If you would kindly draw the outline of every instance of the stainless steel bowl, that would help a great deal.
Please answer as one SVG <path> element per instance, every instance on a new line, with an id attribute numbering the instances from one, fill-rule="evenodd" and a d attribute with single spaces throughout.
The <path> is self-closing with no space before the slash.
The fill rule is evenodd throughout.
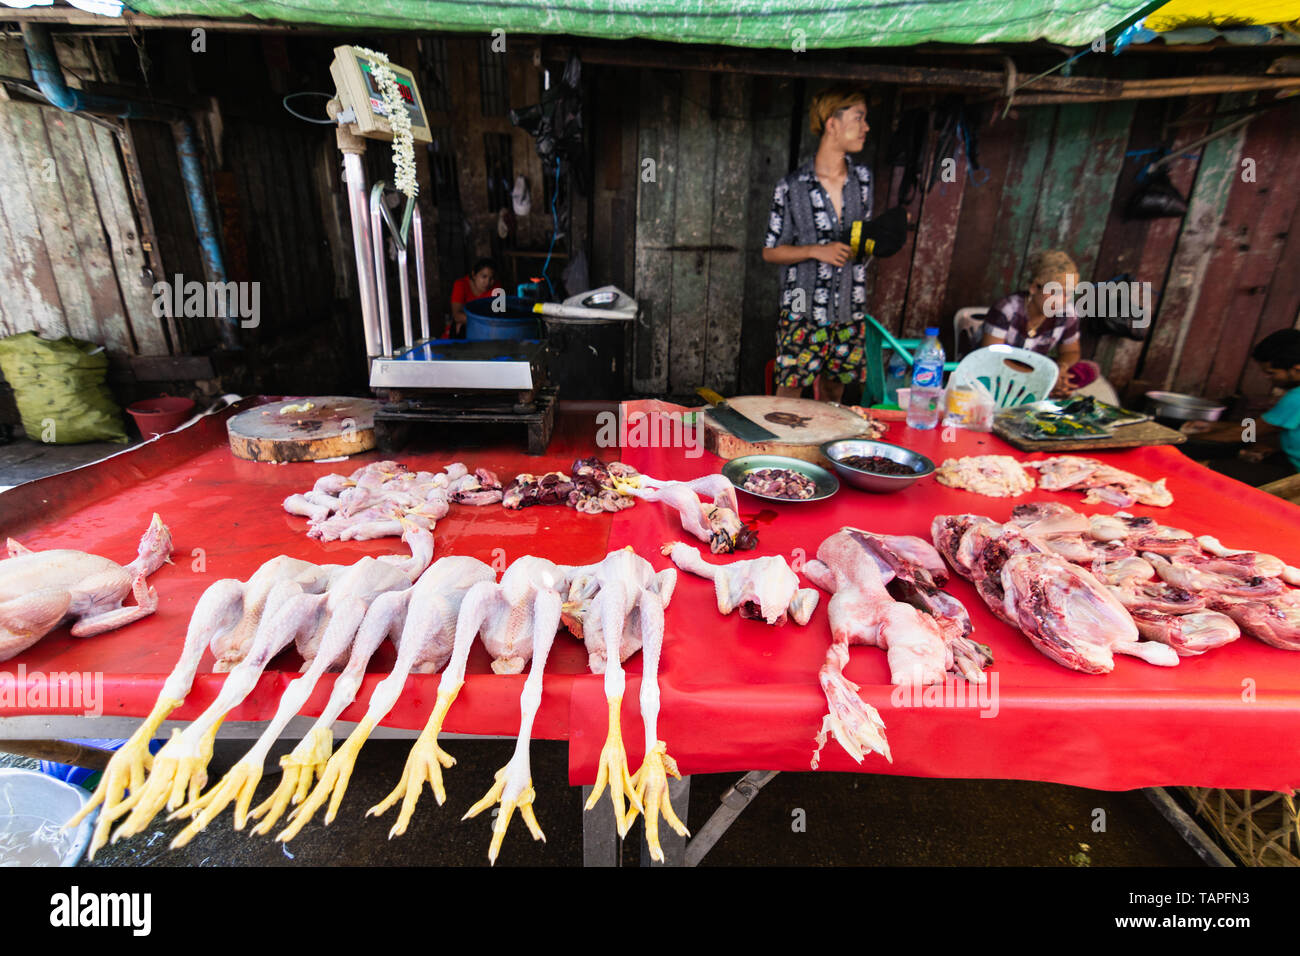
<path id="1" fill-rule="evenodd" d="M 931 475 L 935 470 L 935 465 L 926 457 L 901 446 L 885 442 L 860 439 L 843 439 L 820 445 L 821 452 L 831 463 L 835 471 L 844 482 L 857 489 L 874 493 L 885 493 L 903 490 L 922 478 Z M 840 459 L 852 456 L 878 456 L 887 458 L 913 468 L 915 474 L 898 476 L 877 474 L 844 464 Z"/>
<path id="2" fill-rule="evenodd" d="M 769 501 L 783 503 L 801 503 L 819 501 L 834 495 L 839 489 L 839 482 L 835 475 L 816 464 L 792 457 L 768 455 L 751 455 L 729 460 L 720 472 L 739 490 L 754 497 Z M 769 468 L 787 469 L 809 477 L 815 484 L 815 494 L 809 498 L 786 498 L 759 494 L 742 487 L 748 473 Z"/>
<path id="3" fill-rule="evenodd" d="M 1157 417 L 1162 417 L 1183 420 L 1217 421 L 1226 409 L 1224 405 L 1202 398 L 1185 394 L 1160 391 L 1149 391 L 1145 393 L 1147 401 L 1147 410 Z"/>

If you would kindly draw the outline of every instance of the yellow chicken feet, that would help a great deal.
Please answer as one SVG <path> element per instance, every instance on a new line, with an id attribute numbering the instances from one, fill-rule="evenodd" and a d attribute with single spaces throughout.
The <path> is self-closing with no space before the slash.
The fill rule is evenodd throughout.
<path id="1" fill-rule="evenodd" d="M 162 809 L 176 810 L 188 801 L 196 801 L 207 782 L 207 767 L 212 755 L 215 737 L 223 719 L 218 719 L 195 740 L 188 727 L 185 732 L 174 730 L 171 738 L 154 757 L 149 777 L 139 789 L 133 792 L 124 805 L 130 805 L 130 813 L 111 835 L 111 842 L 143 832 Z"/>
<path id="2" fill-rule="evenodd" d="M 644 810 L 628 769 L 626 753 L 621 734 L 621 697 L 609 698 L 609 731 L 601 753 L 597 778 L 591 794 L 584 809 L 589 811 L 595 807 L 608 782 L 620 838 L 626 836 L 629 821 L 625 817 L 624 799 L 640 812 Z"/>
<path id="3" fill-rule="evenodd" d="M 332 823 L 342 802 L 359 752 L 377 722 L 368 716 L 362 720 L 336 752 L 329 759 L 316 786 L 308 797 L 291 812 L 289 826 L 275 837 L 278 842 L 287 842 L 293 839 L 312 818 L 329 797 L 330 803 L 324 819 L 326 825 Z"/>
<path id="4" fill-rule="evenodd" d="M 302 803 L 310 793 L 313 782 L 324 775 L 325 768 L 332 754 L 333 742 L 332 731 L 327 727 L 314 729 L 291 753 L 280 757 L 282 772 L 280 783 L 270 797 L 249 812 L 249 817 L 261 821 L 250 833 L 257 835 L 268 835 L 291 804 L 295 806 Z"/>
<path id="5" fill-rule="evenodd" d="M 149 745 L 164 719 L 182 703 L 178 700 L 159 698 L 150 714 L 124 745 L 114 753 L 103 773 L 96 791 L 82 809 L 64 825 L 69 828 L 76 827 L 97 807 L 102 804 L 103 808 L 97 821 L 89 850 L 89 858 L 93 860 L 95 853 L 107 843 L 113 822 L 131 810 L 137 800 L 124 799 L 127 789 L 133 795 L 138 794 L 144 785 L 146 770 L 152 767 L 152 756 L 149 751 Z"/>
<path id="6" fill-rule="evenodd" d="M 192 800 L 171 815 L 169 820 L 192 817 L 192 822 L 174 838 L 170 845 L 173 850 L 186 845 L 229 805 L 235 803 L 235 830 L 242 830 L 246 824 L 252 800 L 263 773 L 261 762 L 241 761 L 235 764 L 216 786 L 198 798 Z"/>
<path id="7" fill-rule="evenodd" d="M 510 787 L 512 764 L 508 765 L 495 773 L 495 783 L 488 793 L 467 811 L 462 820 L 470 819 L 499 802 L 500 807 L 493 825 L 493 834 L 488 855 L 491 864 L 495 863 L 514 812 L 517 808 L 535 840 L 545 841 L 545 837 L 533 811 L 535 792 L 529 777 L 522 787 Z M 505 796 L 507 789 L 519 792 L 514 796 Z"/>
<path id="8" fill-rule="evenodd" d="M 671 805 L 668 788 L 667 776 L 681 779 L 675 760 L 667 754 L 665 741 L 657 741 L 653 750 L 647 753 L 642 765 L 631 780 L 637 796 L 644 808 L 646 841 L 653 859 L 662 863 L 664 859 L 658 836 L 659 815 L 681 836 L 688 837 L 689 831 L 676 815 Z M 628 829 L 636 818 L 637 812 L 633 807 L 627 814 L 624 830 Z"/>
<path id="9" fill-rule="evenodd" d="M 398 819 L 389 832 L 389 839 L 404 834 L 426 782 L 430 785 L 438 804 L 443 805 L 446 797 L 442 779 L 442 769 L 449 769 L 455 765 L 456 759 L 441 749 L 437 742 L 445 717 L 460 690 L 458 685 L 453 691 L 440 690 L 434 710 L 408 756 L 401 780 L 395 789 L 382 801 L 368 810 L 366 816 L 378 816 L 383 814 L 401 798 L 402 806 Z"/>

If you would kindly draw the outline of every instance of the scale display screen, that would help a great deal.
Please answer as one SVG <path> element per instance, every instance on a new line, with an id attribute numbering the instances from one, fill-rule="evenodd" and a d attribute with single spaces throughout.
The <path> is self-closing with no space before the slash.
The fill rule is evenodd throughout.
<path id="1" fill-rule="evenodd" d="M 335 48 L 335 58 L 330 67 L 341 103 L 355 113 L 355 123 L 361 135 L 381 139 L 392 139 L 392 130 L 387 118 L 387 109 L 373 74 L 374 65 L 369 58 L 358 53 L 349 45 Z M 398 90 L 408 114 L 414 140 L 428 143 L 432 138 L 417 84 L 411 71 L 390 62 L 388 67 L 395 76 Z"/>

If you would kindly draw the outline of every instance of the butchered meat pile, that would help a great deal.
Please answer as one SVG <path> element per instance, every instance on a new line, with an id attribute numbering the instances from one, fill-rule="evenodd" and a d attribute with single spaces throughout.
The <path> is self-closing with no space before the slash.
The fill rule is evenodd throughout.
<path id="1" fill-rule="evenodd" d="M 1227 549 L 1215 539 L 1125 513 L 1086 516 L 1054 502 L 1018 505 L 1005 525 L 975 514 L 935 516 L 931 530 L 935 546 L 957 573 L 969 578 L 993 613 L 1024 632 L 1041 652 L 1066 667 L 1090 673 L 1110 672 L 1114 653 L 1128 653 L 1158 665 L 1175 665 L 1180 657 L 1199 655 L 1247 635 L 1279 648 L 1300 651 L 1300 589 L 1300 571 L 1269 554 Z"/>

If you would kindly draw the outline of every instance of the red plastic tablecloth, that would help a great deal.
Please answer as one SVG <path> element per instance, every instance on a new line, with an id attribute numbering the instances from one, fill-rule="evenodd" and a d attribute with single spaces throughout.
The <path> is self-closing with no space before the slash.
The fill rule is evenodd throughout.
<path id="1" fill-rule="evenodd" d="M 886 720 L 895 763 L 872 754 L 859 767 L 831 740 L 823 751 L 822 768 L 943 777 L 1023 778 L 1110 789 L 1173 784 L 1290 790 L 1300 777 L 1295 725 L 1300 713 L 1300 656 L 1247 638 L 1168 670 L 1121 656 L 1112 675 L 1078 675 L 1047 660 L 1024 637 L 991 615 L 968 583 L 956 578 L 948 588 L 966 604 L 981 640 L 994 649 L 997 716 L 982 719 L 978 708 L 892 706 L 884 653 L 854 647 L 847 673 Z M 305 520 L 281 512 L 280 500 L 331 471 L 351 471 L 375 453 L 338 464 L 273 465 L 236 461 L 226 448 L 221 416 L 123 456 L 0 495 L 0 535 L 15 535 L 33 548 L 75 547 L 127 561 L 153 510 L 173 529 L 176 562 L 153 577 L 161 601 L 158 614 L 117 631 L 79 641 L 62 629 L 0 667 L 0 681 L 12 681 L 20 665 L 30 672 L 103 672 L 105 715 L 144 716 L 175 661 L 192 608 L 202 590 L 219 577 L 243 577 L 280 552 L 322 562 L 351 563 L 363 555 L 400 551 L 395 539 L 324 544 L 305 537 Z M 659 732 L 685 773 L 807 768 L 825 706 L 816 678 L 829 638 L 824 599 L 809 625 L 778 628 L 717 614 L 710 582 L 683 574 L 667 614 Z M 458 506 L 436 528 L 437 554 L 469 554 L 500 565 L 528 552 L 572 564 L 596 561 L 610 548 L 631 544 L 658 568 L 669 566 L 658 546 L 684 537 L 674 513 L 644 501 L 610 519 L 547 506 L 518 512 Z M 1131 508 L 1196 532 L 1216 534 L 1229 546 L 1260 548 L 1300 565 L 1300 509 L 1200 467 L 1170 447 L 1099 454 L 1147 478 L 1167 477 L 1176 502 L 1170 509 Z M 827 503 L 770 505 L 741 494 L 743 512 L 761 522 L 758 554 L 812 557 L 820 540 L 844 525 L 926 536 L 933 514 L 971 511 L 1005 519 L 1016 501 L 980 497 L 925 481 L 902 493 L 876 497 L 845 488 Z M 587 674 L 584 649 L 562 632 L 552 651 L 535 736 L 570 740 L 570 781 L 590 784 L 606 727 L 602 680 Z M 538 459 L 501 445 L 399 455 L 413 467 L 439 467 L 452 459 L 511 475 L 567 467 L 573 458 L 598 452 L 594 409 L 563 414 L 549 455 Z M 446 719 L 449 732 L 514 735 L 523 676 L 493 676 L 481 646 L 471 656 L 466 686 Z M 952 443 L 894 425 L 887 436 L 934 458 L 1013 451 L 995 437 L 959 432 Z M 691 460 L 679 449 L 627 448 L 622 459 L 656 476 L 687 478 L 718 470 L 720 460 L 708 454 Z M 290 651 L 278 659 L 230 720 L 268 719 L 298 665 Z M 437 675 L 416 675 L 385 723 L 411 729 L 422 727 L 436 695 Z M 641 657 L 630 659 L 623 716 L 630 765 L 640 765 L 643 732 L 637 709 Z M 207 654 L 179 719 L 192 719 L 214 698 L 222 680 Z M 344 720 L 357 720 L 394 655 L 385 647 Z M 334 682 L 327 674 L 303 712 L 318 715 Z M 2 715 L 79 713 L 81 708 L 0 708 Z M 1039 492 L 1030 498 L 1056 500 L 1089 511 L 1078 494 Z"/>
<path id="2" fill-rule="evenodd" d="M 106 716 L 146 716 L 180 653 L 190 615 L 202 591 L 220 577 L 246 578 L 266 560 L 283 553 L 319 563 L 352 564 L 366 554 L 402 553 L 405 546 L 397 539 L 323 543 L 306 536 L 307 519 L 286 514 L 280 503 L 292 492 L 308 490 L 320 475 L 351 471 L 383 456 L 373 451 L 342 462 L 274 464 L 237 460 L 226 445 L 225 413 L 106 461 L 0 494 L 0 539 L 9 534 L 36 549 L 71 547 L 129 562 L 153 512 L 158 512 L 173 533 L 173 566 L 165 566 L 149 579 L 160 597 L 156 615 L 90 639 L 74 639 L 64 627 L 0 666 L 0 682 L 14 680 L 23 666 L 31 687 L 41 683 L 32 672 L 100 672 L 103 676 L 103 711 Z M 517 512 L 455 504 L 435 530 L 435 558 L 453 554 L 471 555 L 502 569 L 517 557 L 533 552 L 567 564 L 589 564 L 604 556 L 610 519 L 559 507 L 539 507 Z M 438 470 L 451 460 L 494 469 L 507 481 L 519 472 L 567 471 L 574 458 L 595 453 L 595 410 L 583 410 L 560 416 L 548 455 L 531 457 L 520 450 L 522 442 L 440 450 L 435 449 L 393 456 L 414 469 Z M 519 728 L 519 698 L 526 675 L 495 676 L 483 645 L 477 643 L 468 661 L 466 684 L 444 723 L 448 732 L 514 736 Z M 549 739 L 567 738 L 570 682 L 588 673 L 583 645 L 562 632 L 551 653 L 534 736 Z M 291 648 L 276 658 L 248 698 L 227 717 L 231 721 L 269 720 L 301 661 Z M 434 704 L 439 675 L 412 675 L 385 725 L 417 730 L 423 727 Z M 211 652 L 205 652 L 191 693 L 171 719 L 192 720 L 215 698 L 226 675 L 213 673 Z M 375 684 L 390 671 L 396 653 L 387 642 L 374 656 L 356 702 L 341 714 L 344 721 L 360 720 Z M 319 682 L 302 713 L 316 717 L 325 706 L 337 675 L 327 674 Z M 27 714 L 81 714 L 83 708 L 29 705 L 0 708 L 0 717 Z M 475 436 L 462 430 L 448 434 L 443 442 Z M 90 722 L 84 736 L 97 736 Z"/>
<path id="3" fill-rule="evenodd" d="M 1272 648 L 1249 637 L 1169 669 L 1120 655 L 1111 675 L 1087 675 L 1067 670 L 1040 654 L 1024 636 L 990 614 L 970 583 L 955 577 L 947 589 L 964 602 L 976 627 L 975 637 L 993 648 L 997 715 L 982 718 L 978 707 L 893 707 L 885 653 L 855 646 L 846 672 L 884 719 L 895 762 L 870 754 L 860 767 L 831 738 L 822 754 L 821 769 L 948 777 L 1033 779 L 1106 789 L 1178 784 L 1290 791 L 1300 780 L 1300 654 Z M 711 582 L 683 573 L 666 618 L 667 628 L 660 678 L 662 702 L 658 734 L 685 773 L 762 769 L 807 770 L 826 705 L 816 678 L 830 638 L 825 594 L 808 626 L 775 627 L 717 613 Z M 925 537 L 935 513 L 976 512 L 1004 521 L 1018 500 L 1056 500 L 1088 513 L 1116 510 L 1083 505 L 1081 494 L 1039 492 L 1022 499 L 994 499 L 952 489 L 927 478 L 901 493 L 872 496 L 847 487 L 825 502 L 771 505 L 740 492 L 742 514 L 760 517 L 760 543 L 753 555 L 814 556 L 819 542 L 844 525 Z M 1169 508 L 1129 508 L 1199 534 L 1214 534 L 1230 547 L 1260 549 L 1300 565 L 1300 509 L 1203 468 L 1170 446 L 1098 454 L 1110 463 L 1151 479 L 1166 477 L 1176 502 Z M 615 516 L 609 547 L 630 545 L 662 568 L 658 545 L 683 537 L 675 516 L 665 506 L 640 504 Z M 599 685 L 576 683 L 571 747 L 571 782 L 591 783 L 605 728 Z M 950 443 L 938 432 L 917 432 L 897 423 L 886 436 L 934 459 L 994 452 L 1029 459 L 994 436 L 958 431 Z M 717 470 L 721 460 L 709 455 L 690 461 L 680 449 L 625 449 L 623 460 L 656 477 L 691 477 Z M 623 710 L 630 765 L 640 764 L 643 728 L 636 711 L 637 682 L 630 679 Z"/>

